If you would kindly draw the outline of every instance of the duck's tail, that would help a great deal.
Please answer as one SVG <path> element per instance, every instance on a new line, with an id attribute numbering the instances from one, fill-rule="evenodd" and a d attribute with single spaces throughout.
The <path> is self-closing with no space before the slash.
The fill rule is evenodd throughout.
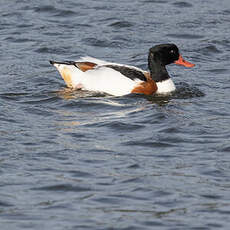
<path id="1" fill-rule="evenodd" d="M 82 72 L 77 65 L 77 63 L 73 61 L 62 61 L 64 62 L 54 61 L 51 60 L 49 61 L 51 65 L 55 66 L 64 80 L 66 84 L 69 88 L 75 88 L 78 81 L 77 76 L 79 76 L 79 78 L 82 74 Z"/>

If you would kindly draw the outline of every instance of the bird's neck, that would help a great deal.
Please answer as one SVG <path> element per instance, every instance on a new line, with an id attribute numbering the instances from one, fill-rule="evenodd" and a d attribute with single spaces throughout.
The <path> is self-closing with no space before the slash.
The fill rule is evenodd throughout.
<path id="1" fill-rule="evenodd" d="M 170 78 L 170 77 L 164 64 L 163 66 L 162 63 L 158 61 L 154 61 L 149 58 L 148 62 L 148 66 L 150 71 L 150 74 L 152 78 L 155 82 L 161 82 Z"/>

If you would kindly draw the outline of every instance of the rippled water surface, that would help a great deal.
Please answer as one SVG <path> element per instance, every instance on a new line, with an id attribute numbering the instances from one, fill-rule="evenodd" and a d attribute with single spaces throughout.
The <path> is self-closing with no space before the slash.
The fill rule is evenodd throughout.
<path id="1" fill-rule="evenodd" d="M 98 230 L 119 229 L 123 230 L 148 229 L 229 229 L 230 215 L 230 108 L 229 104 L 230 50 L 229 28 L 230 22 L 230 2 L 226 0 L 221 1 L 209 0 L 200 1 L 160 0 L 67 1 L 57 0 L 38 1 L 18 0 L 1 0 L 0 5 L 0 183 L 0 229 L 47 229 L 58 230 L 87 229 Z M 149 97 L 137 95 L 118 97 L 89 92 L 68 90 L 55 68 L 49 65 L 49 60 L 73 60 L 83 55 L 89 55 L 111 61 L 128 64 L 147 69 L 147 53 L 149 48 L 155 44 L 172 42 L 177 44 L 185 58 L 197 65 L 192 70 L 172 65 L 167 68 L 177 87 L 177 91 L 169 97 Z"/>

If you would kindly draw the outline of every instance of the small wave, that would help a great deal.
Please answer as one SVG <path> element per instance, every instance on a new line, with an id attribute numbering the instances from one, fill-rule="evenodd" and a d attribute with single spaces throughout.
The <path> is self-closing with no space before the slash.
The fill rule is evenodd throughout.
<path id="1" fill-rule="evenodd" d="M 64 46 L 62 47 L 55 47 L 57 48 L 51 47 L 42 47 L 35 49 L 36 54 L 37 53 L 44 54 L 62 54 L 69 53 L 69 47 L 65 46 L 67 47 Z"/>
<path id="2" fill-rule="evenodd" d="M 58 11 L 55 15 L 55 16 L 60 17 L 65 17 L 72 16 L 76 15 L 76 12 L 71 10 L 58 10 Z"/>
<path id="3" fill-rule="evenodd" d="M 180 33 L 178 34 L 167 34 L 168 37 L 176 38 L 181 39 L 199 39 L 204 38 L 204 36 L 199 34 L 188 34 L 190 33 L 186 34 L 182 34 Z"/>
<path id="4" fill-rule="evenodd" d="M 119 21 L 115 22 L 109 25 L 110 26 L 116 28 L 123 28 L 132 27 L 133 25 L 133 24 L 127 21 Z"/>
<path id="5" fill-rule="evenodd" d="M 52 191 L 61 192 L 59 191 L 68 192 L 83 192 L 90 191 L 90 188 L 86 187 L 74 186 L 71 184 L 58 184 L 54 185 L 46 186 L 31 188 L 31 190 L 37 190 Z"/>
<path id="6" fill-rule="evenodd" d="M 218 40 L 214 39 L 209 41 L 213 44 L 219 45 L 225 47 L 230 47 L 230 41 L 226 39 L 224 39 Z"/>
<path id="7" fill-rule="evenodd" d="M 0 207 L 4 208 L 5 207 L 9 207 L 14 206 L 10 203 L 5 201 L 0 201 Z"/>
<path id="8" fill-rule="evenodd" d="M 124 142 L 123 145 L 128 146 L 134 146 L 145 147 L 156 148 L 160 148 L 171 147 L 175 145 L 169 143 L 157 141 L 155 141 L 143 139 L 143 140 L 136 141 L 132 141 Z"/>
<path id="9" fill-rule="evenodd" d="M 164 0 L 147 0 L 143 2 L 146 3 L 154 3 L 165 4 L 169 2 L 165 0 Z"/>
<path id="10" fill-rule="evenodd" d="M 116 47 L 116 48 L 120 46 L 121 43 L 115 41 L 105 40 L 98 39 L 94 38 L 85 38 L 84 40 L 83 38 L 83 43 L 85 43 L 91 46 L 100 47 L 104 48 L 107 47 Z"/>
<path id="11" fill-rule="evenodd" d="M 229 15 L 230 13 L 230 9 L 226 9 L 228 10 L 223 10 L 223 14 L 226 15 L 230 16 Z"/>
<path id="12" fill-rule="evenodd" d="M 46 6 L 34 7 L 34 11 L 39 13 L 42 12 L 50 12 L 48 13 L 52 12 L 56 12 L 57 10 L 54 6 L 50 5 L 44 5 Z"/>
<path id="13" fill-rule="evenodd" d="M 35 7 L 34 10 L 35 12 L 40 13 L 44 13 L 53 14 L 54 16 L 61 17 L 65 16 L 65 17 L 69 16 L 76 15 L 76 12 L 72 10 L 60 9 L 57 8 L 51 5 L 44 5 L 46 6 Z"/>
<path id="14" fill-rule="evenodd" d="M 218 49 L 216 45 L 207 45 L 203 47 L 198 50 L 198 52 L 202 53 L 203 55 L 207 55 L 209 56 L 211 54 L 215 54 L 213 55 L 217 54 L 222 53 L 222 51 Z"/>
<path id="15" fill-rule="evenodd" d="M 194 6 L 190 3 L 186 2 L 181 1 L 183 2 L 177 2 L 173 3 L 173 5 L 179 8 L 183 8 L 192 7 Z"/>
<path id="16" fill-rule="evenodd" d="M 223 68 L 211 68 L 213 69 L 209 69 L 205 71 L 215 74 L 228 74 L 229 73 L 229 69 Z"/>
<path id="17" fill-rule="evenodd" d="M 15 43 L 25 43 L 34 42 L 36 41 L 31 39 L 25 38 L 17 38 L 10 36 L 8 38 L 7 36 L 4 40 Z"/>
<path id="18" fill-rule="evenodd" d="M 132 132 L 133 130 L 133 132 L 140 129 L 144 128 L 143 125 L 127 123 L 124 123 L 119 121 L 115 121 L 111 122 L 112 121 L 105 121 L 107 122 L 96 123 L 97 128 L 98 127 L 101 126 L 105 126 L 115 131 Z M 92 125 L 95 126 L 95 124 Z"/>

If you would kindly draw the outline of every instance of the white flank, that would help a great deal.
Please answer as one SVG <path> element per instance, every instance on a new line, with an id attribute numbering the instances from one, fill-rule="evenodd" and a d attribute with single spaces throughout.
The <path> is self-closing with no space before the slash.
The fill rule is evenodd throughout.
<path id="1" fill-rule="evenodd" d="M 126 77 L 120 73 L 119 72 L 107 67 L 100 67 L 100 68 L 93 70 L 91 70 L 87 71 L 82 79 L 82 84 L 84 89 L 87 90 L 103 92 L 116 96 L 121 96 L 126 95 L 130 93 L 137 83 L 137 82 L 130 79 Z"/>
<path id="2" fill-rule="evenodd" d="M 175 91 L 176 88 L 172 80 L 171 79 L 170 77 L 169 79 L 159 82 L 156 83 L 158 88 L 156 93 L 159 94 L 167 94 L 172 92 Z"/>

